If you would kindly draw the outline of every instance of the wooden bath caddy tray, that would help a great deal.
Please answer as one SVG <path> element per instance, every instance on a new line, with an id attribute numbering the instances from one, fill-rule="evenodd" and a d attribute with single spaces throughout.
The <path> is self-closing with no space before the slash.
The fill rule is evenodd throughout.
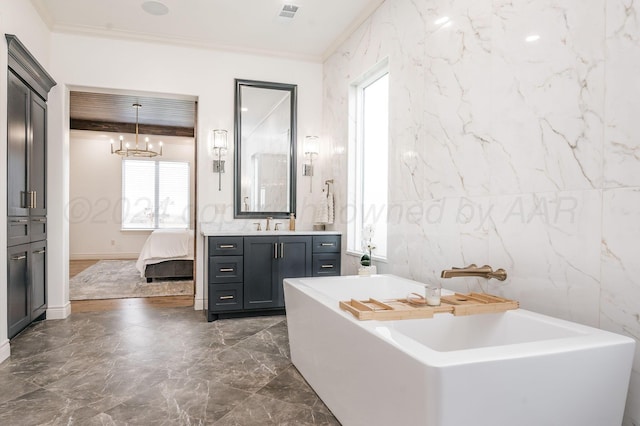
<path id="1" fill-rule="evenodd" d="M 353 299 L 349 301 L 339 301 L 340 308 L 351 313 L 359 320 L 394 320 L 409 319 L 432 318 L 435 313 L 450 313 L 459 316 L 488 313 L 496 313 L 519 308 L 519 302 L 484 293 L 476 293 L 462 294 L 456 293 L 452 295 L 441 296 L 441 306 L 429 306 L 410 302 L 405 299 L 397 299 L 381 301 L 374 299 L 362 301 Z"/>

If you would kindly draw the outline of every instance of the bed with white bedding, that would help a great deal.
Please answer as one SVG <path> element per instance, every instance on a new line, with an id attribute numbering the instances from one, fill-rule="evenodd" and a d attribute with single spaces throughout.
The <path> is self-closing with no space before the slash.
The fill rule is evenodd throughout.
<path id="1" fill-rule="evenodd" d="M 194 230 L 160 229 L 153 231 L 146 241 L 135 265 L 140 272 L 142 277 L 146 277 L 147 282 L 151 282 L 154 278 L 193 278 L 194 240 Z"/>

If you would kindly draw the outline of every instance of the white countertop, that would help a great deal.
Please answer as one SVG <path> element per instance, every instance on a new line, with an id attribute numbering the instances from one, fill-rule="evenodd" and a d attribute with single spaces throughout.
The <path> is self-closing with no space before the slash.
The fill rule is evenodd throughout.
<path id="1" fill-rule="evenodd" d="M 281 235 L 292 236 L 298 235 L 302 236 L 311 235 L 341 235 L 341 231 L 324 231 L 302 230 L 291 231 L 287 230 L 269 231 L 261 231 L 251 230 L 247 231 L 243 230 L 202 230 L 201 235 L 205 237 L 214 236 L 277 236 Z"/>

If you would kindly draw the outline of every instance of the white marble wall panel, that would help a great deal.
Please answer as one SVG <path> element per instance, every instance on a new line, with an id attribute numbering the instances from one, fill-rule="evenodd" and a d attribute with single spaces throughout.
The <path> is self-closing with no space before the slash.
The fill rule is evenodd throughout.
<path id="1" fill-rule="evenodd" d="M 601 324 L 602 328 L 632 337 L 640 342 L 640 262 L 638 262 L 638 244 L 640 237 L 640 188 L 623 188 L 603 191 L 603 230 L 602 243 Z M 634 366 L 634 373 L 628 407 L 629 416 L 637 421 L 640 417 L 640 354 L 637 348 Z"/>
<path id="2" fill-rule="evenodd" d="M 601 194 L 599 190 L 558 192 L 497 196 L 492 206 L 491 216 L 494 226 L 490 238 L 491 259 L 495 267 L 503 267 L 509 272 L 508 281 L 496 292 L 520 301 L 524 308 L 554 316 L 594 326 L 599 326 L 600 268 L 600 252 Z"/>
<path id="3" fill-rule="evenodd" d="M 486 149 L 490 130 L 491 96 L 489 84 L 491 68 L 490 37 L 491 31 L 491 1 L 481 0 L 476 2 L 458 1 L 440 1 L 430 2 L 425 14 L 427 22 L 426 46 L 425 113 L 423 126 L 427 136 L 425 154 L 426 169 L 425 174 L 427 195 L 432 198 L 489 194 L 489 177 L 486 172 L 489 161 Z"/>
<path id="4" fill-rule="evenodd" d="M 640 64 L 640 3 L 629 0 L 611 0 L 607 2 L 606 19 L 606 51 L 607 55 L 606 68 L 606 119 L 604 157 L 604 174 L 605 186 L 609 188 L 624 186 L 640 186 L 640 127 L 638 123 L 640 112 L 640 80 L 637 75 Z"/>
<path id="5" fill-rule="evenodd" d="M 602 48 L 604 33 L 604 0 L 590 0 L 587 7 L 581 0 L 549 0 L 543 1 L 513 0 L 495 0 L 492 33 L 492 99 L 494 108 L 491 151 L 492 189 L 496 194 L 600 188 L 602 178 L 602 148 L 604 79 L 604 52 Z"/>

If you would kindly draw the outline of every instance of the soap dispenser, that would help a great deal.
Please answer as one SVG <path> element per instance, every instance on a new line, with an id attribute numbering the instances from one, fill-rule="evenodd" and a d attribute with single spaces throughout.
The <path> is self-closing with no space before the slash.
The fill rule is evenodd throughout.
<path id="1" fill-rule="evenodd" d="M 291 212 L 293 213 L 290 213 L 290 219 L 289 230 L 291 231 L 295 231 L 295 213 Z"/>

